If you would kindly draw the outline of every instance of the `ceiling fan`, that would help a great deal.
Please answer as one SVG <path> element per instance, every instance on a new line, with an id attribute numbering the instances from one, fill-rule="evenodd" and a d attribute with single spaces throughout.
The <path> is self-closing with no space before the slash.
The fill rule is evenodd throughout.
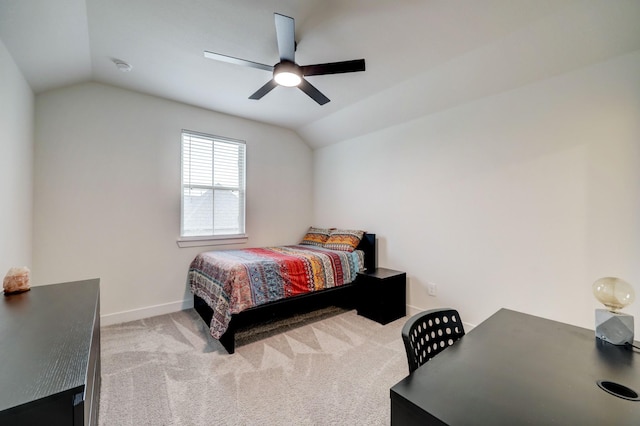
<path id="1" fill-rule="evenodd" d="M 304 77 L 308 76 L 365 71 L 365 59 L 301 66 L 295 63 L 295 53 L 296 47 L 294 18 L 275 13 L 275 25 L 280 62 L 272 66 L 237 58 L 208 51 L 204 51 L 204 57 L 234 64 L 246 66 L 273 72 L 273 78 L 251 95 L 249 99 L 259 100 L 277 86 L 295 87 L 296 86 L 319 104 L 323 105 L 330 101 L 325 95 L 307 81 Z"/>

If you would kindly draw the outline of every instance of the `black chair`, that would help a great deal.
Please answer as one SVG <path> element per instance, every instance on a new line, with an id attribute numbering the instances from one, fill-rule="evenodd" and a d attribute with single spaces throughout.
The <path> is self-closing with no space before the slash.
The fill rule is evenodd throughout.
<path id="1" fill-rule="evenodd" d="M 406 351 L 410 374 L 412 372 L 448 347 L 452 345 L 465 334 L 464 328 L 457 310 L 446 308 L 444 309 L 434 309 L 417 314 L 411 317 L 404 326 L 402 330 L 402 336 Z"/>

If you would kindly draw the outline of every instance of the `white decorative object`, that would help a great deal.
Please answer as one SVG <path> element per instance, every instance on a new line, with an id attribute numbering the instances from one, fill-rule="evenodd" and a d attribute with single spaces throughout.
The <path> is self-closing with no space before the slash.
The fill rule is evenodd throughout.
<path id="1" fill-rule="evenodd" d="M 634 338 L 634 316 L 617 311 L 622 309 L 632 303 L 636 297 L 632 286 L 624 280 L 614 277 L 605 277 L 597 280 L 593 285 L 593 290 L 594 296 L 608 309 L 596 309 L 595 314 L 595 335 L 602 340 L 617 345 L 633 344 Z"/>

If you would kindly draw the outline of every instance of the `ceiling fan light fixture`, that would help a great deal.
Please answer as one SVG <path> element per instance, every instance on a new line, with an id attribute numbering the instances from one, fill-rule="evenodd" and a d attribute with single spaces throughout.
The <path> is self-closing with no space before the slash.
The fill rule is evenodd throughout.
<path id="1" fill-rule="evenodd" d="M 282 62 L 276 65 L 274 69 L 273 77 L 276 83 L 282 86 L 289 87 L 294 87 L 299 85 L 302 81 L 302 77 L 300 67 L 294 63 L 286 61 L 282 61 Z"/>
<path id="2" fill-rule="evenodd" d="M 282 86 L 289 87 L 294 87 L 299 85 L 302 81 L 300 76 L 294 73 L 288 72 L 282 72 L 275 75 L 274 78 L 277 83 Z"/>

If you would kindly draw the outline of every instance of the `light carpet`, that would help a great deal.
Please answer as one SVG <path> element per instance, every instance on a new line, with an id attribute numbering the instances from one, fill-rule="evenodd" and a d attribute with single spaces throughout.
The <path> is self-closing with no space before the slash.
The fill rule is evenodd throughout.
<path id="1" fill-rule="evenodd" d="M 99 419 L 99 425 L 384 425 L 390 424 L 389 389 L 409 373 L 400 333 L 406 317 L 384 326 L 360 316 L 354 311 L 327 309 L 304 316 L 250 330 L 239 336 L 235 354 L 229 355 L 216 340 L 209 336 L 207 328 L 194 309 L 127 323 L 103 327 L 101 331 L 102 382 Z"/>

